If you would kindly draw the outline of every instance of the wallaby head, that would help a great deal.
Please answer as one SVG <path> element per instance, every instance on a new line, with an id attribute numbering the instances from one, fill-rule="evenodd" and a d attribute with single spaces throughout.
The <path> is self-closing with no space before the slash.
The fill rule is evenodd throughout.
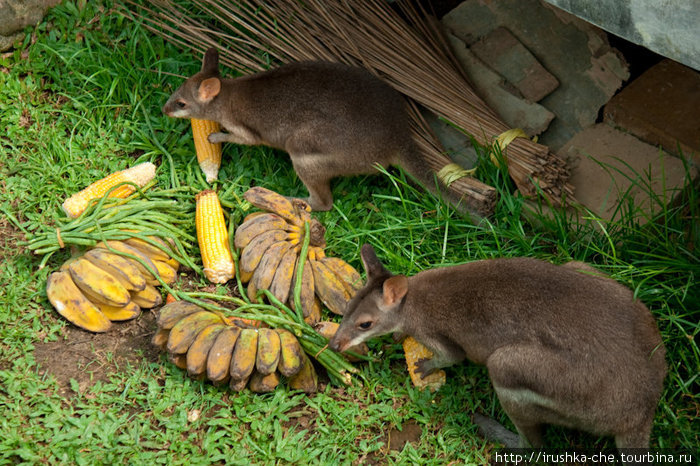
<path id="1" fill-rule="evenodd" d="M 339 328 L 329 344 L 333 350 L 341 352 L 353 346 L 358 345 L 371 338 L 394 332 L 401 331 L 399 317 L 404 299 L 408 291 L 408 278 L 403 275 L 393 275 L 383 266 L 377 257 L 374 250 L 369 244 L 364 244 L 361 250 L 361 259 L 366 272 L 367 280 L 366 285 L 358 291 L 348 305 Z"/>
<path id="2" fill-rule="evenodd" d="M 221 90 L 221 82 L 218 65 L 218 51 L 214 48 L 210 48 L 205 53 L 200 71 L 185 81 L 170 97 L 162 109 L 167 116 L 178 118 L 197 118 L 202 119 L 211 114 L 210 108 Z"/>

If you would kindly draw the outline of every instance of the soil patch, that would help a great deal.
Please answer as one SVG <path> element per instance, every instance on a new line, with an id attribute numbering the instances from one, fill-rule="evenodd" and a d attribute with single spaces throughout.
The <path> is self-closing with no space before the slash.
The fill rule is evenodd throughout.
<path id="1" fill-rule="evenodd" d="M 420 441 L 422 429 L 415 421 L 411 420 L 404 423 L 401 431 L 394 427 L 389 431 L 388 438 L 388 445 L 390 450 L 401 451 L 407 443 L 416 443 Z"/>
<path id="2" fill-rule="evenodd" d="M 158 362 L 160 352 L 149 343 L 156 327 L 154 312 L 144 311 L 141 316 L 131 321 L 122 323 L 114 322 L 112 330 L 101 334 L 93 334 L 73 326 L 65 327 L 63 340 L 36 344 L 34 354 L 41 374 L 52 374 L 60 385 L 60 394 L 65 397 L 76 395 L 71 388 L 71 378 L 78 382 L 80 392 L 83 392 L 98 381 L 107 382 L 110 375 L 124 370 L 127 364 L 137 365 L 143 361 Z"/>

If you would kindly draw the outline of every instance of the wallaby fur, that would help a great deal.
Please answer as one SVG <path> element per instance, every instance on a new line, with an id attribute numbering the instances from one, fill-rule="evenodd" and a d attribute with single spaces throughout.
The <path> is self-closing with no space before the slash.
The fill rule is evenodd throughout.
<path id="1" fill-rule="evenodd" d="M 413 276 L 393 275 L 379 262 L 371 246 L 363 245 L 361 256 L 367 275 L 367 283 L 349 303 L 340 327 L 330 343 L 332 349 L 340 351 L 373 337 L 394 332 L 411 335 L 434 352 L 435 358 L 418 362 L 417 367 L 424 376 L 437 369 L 466 359 L 486 366 L 500 403 L 520 434 L 521 446 L 542 447 L 542 424 L 553 424 L 614 437 L 618 448 L 648 448 L 654 413 L 661 393 L 666 372 L 665 349 L 653 316 L 643 304 L 635 299 L 629 289 L 578 261 L 561 266 L 530 258 L 483 260 L 456 266 L 426 270 Z"/>
<path id="2" fill-rule="evenodd" d="M 211 143 L 228 142 L 249 145 L 265 145 L 286 151 L 290 156 L 295 171 L 309 192 L 308 202 L 314 210 L 325 211 L 332 207 L 333 199 L 329 182 L 334 177 L 376 173 L 376 163 L 382 166 L 399 165 L 428 189 L 436 191 L 434 173 L 421 156 L 412 137 L 405 101 L 399 93 L 366 70 L 337 63 L 318 61 L 291 63 L 272 70 L 234 79 L 222 79 L 219 74 L 217 49 L 211 48 L 204 55 L 201 71 L 190 78 L 173 93 L 162 109 L 170 117 L 216 120 L 227 132 L 212 133 L 208 138 Z M 460 203 L 460 196 L 442 185 L 441 190 L 447 199 L 463 211 L 467 208 Z"/>

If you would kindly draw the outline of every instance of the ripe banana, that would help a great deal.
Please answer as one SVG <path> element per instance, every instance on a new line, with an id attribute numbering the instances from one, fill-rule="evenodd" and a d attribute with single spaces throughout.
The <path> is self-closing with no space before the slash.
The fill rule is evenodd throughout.
<path id="1" fill-rule="evenodd" d="M 269 289 L 275 275 L 277 269 L 284 255 L 289 249 L 291 246 L 289 242 L 285 241 L 281 241 L 271 245 L 265 253 L 255 271 L 252 281 L 254 282 L 257 289 Z"/>
<path id="2" fill-rule="evenodd" d="M 352 296 L 363 286 L 360 274 L 351 266 L 346 262 L 341 259 L 334 257 L 325 257 L 320 260 L 325 265 L 339 277 L 346 288 L 350 296 Z"/>
<path id="3" fill-rule="evenodd" d="M 288 380 L 289 388 L 301 390 L 307 393 L 311 393 L 317 391 L 318 381 L 316 372 L 309 358 L 304 353 L 302 367 L 296 375 L 292 375 Z"/>
<path id="4" fill-rule="evenodd" d="M 322 314 L 322 305 L 318 297 L 315 297 L 313 303 L 312 307 L 308 315 L 304 317 L 304 321 L 308 324 L 313 326 L 313 325 L 321 320 Z"/>
<path id="5" fill-rule="evenodd" d="M 126 306 L 120 307 L 116 307 L 96 302 L 92 302 L 110 321 L 124 321 L 133 319 L 137 317 L 141 314 L 141 309 L 137 304 L 131 301 Z"/>
<path id="6" fill-rule="evenodd" d="M 303 225 L 303 221 L 299 216 L 294 206 L 290 200 L 283 196 L 268 189 L 257 186 L 247 190 L 243 197 L 254 206 L 266 211 L 273 212 L 294 225 Z"/>
<path id="7" fill-rule="evenodd" d="M 128 291 L 139 291 L 144 289 L 146 285 L 145 279 L 136 266 L 127 258 L 111 252 L 105 249 L 97 248 L 86 251 L 84 255 L 85 258 L 98 267 L 114 276 Z"/>
<path id="8" fill-rule="evenodd" d="M 147 283 L 156 286 L 160 284 L 155 278 L 153 274 L 138 260 L 139 259 L 153 270 L 155 271 L 156 269 L 150 258 L 145 254 L 139 250 L 121 241 L 111 240 L 112 241 L 101 242 L 94 246 L 98 248 L 110 250 L 110 248 L 122 254 L 128 254 L 135 257 L 136 259 L 127 256 L 123 256 L 132 261 L 134 265 L 138 268 L 141 274 L 145 279 Z"/>
<path id="9" fill-rule="evenodd" d="M 80 290 L 84 292 L 90 299 L 110 306 L 121 307 L 127 305 L 131 299 L 128 290 L 124 288 L 118 280 L 111 275 L 84 258 L 80 257 L 69 264 L 68 268 L 71 277 Z"/>
<path id="10" fill-rule="evenodd" d="M 222 330 L 218 335 L 208 354 L 206 366 L 207 374 L 208 379 L 215 383 L 222 383 L 229 378 L 230 363 L 235 345 L 242 329 L 230 326 Z"/>
<path id="11" fill-rule="evenodd" d="M 230 389 L 236 392 L 240 392 L 241 391 L 245 388 L 248 383 L 250 376 L 247 377 L 239 380 L 231 377 L 229 381 L 229 385 Z"/>
<path id="12" fill-rule="evenodd" d="M 72 280 L 69 271 L 58 271 L 51 274 L 47 281 L 46 293 L 49 300 L 55 309 L 64 317 L 72 323 L 84 329 L 94 332 L 106 332 L 111 326 L 110 320 L 95 307 L 82 293 Z"/>
<path id="13" fill-rule="evenodd" d="M 261 213 L 261 215 L 256 216 L 249 220 L 243 223 L 236 229 L 234 241 L 234 246 L 239 249 L 245 248 L 254 238 L 267 231 L 272 230 L 284 230 L 288 228 L 289 224 L 280 216 L 273 213 Z"/>
<path id="14" fill-rule="evenodd" d="M 305 318 L 310 316 L 313 311 L 313 309 L 315 298 L 315 287 L 313 271 L 309 264 L 308 259 L 304 265 L 302 278 L 301 293 L 300 298 L 302 309 L 302 313 Z M 290 307 L 295 310 L 293 291 L 296 285 L 298 268 L 296 265 L 294 271 L 294 276 L 292 282 L 292 287 L 290 292 L 289 301 Z"/>
<path id="15" fill-rule="evenodd" d="M 279 336 L 280 344 L 280 356 L 277 370 L 286 377 L 291 377 L 301 370 L 303 363 L 304 352 L 297 338 L 289 331 L 282 329 L 275 329 Z"/>
<path id="16" fill-rule="evenodd" d="M 147 284 L 143 290 L 139 291 L 131 291 L 131 300 L 142 308 L 149 309 L 157 306 L 162 303 L 162 295 L 154 286 Z"/>
<path id="17" fill-rule="evenodd" d="M 207 369 L 207 362 L 209 353 L 216 339 L 220 332 L 227 328 L 223 323 L 219 323 L 210 325 L 199 332 L 195 338 L 187 351 L 187 367 L 188 373 L 192 376 L 198 376 L 204 374 Z"/>
<path id="18" fill-rule="evenodd" d="M 151 343 L 158 348 L 162 350 L 166 348 L 170 330 L 168 329 L 159 328 L 154 334 L 151 340 Z"/>
<path id="19" fill-rule="evenodd" d="M 155 267 L 156 271 L 161 278 L 166 284 L 170 285 L 174 283 L 177 277 L 177 269 L 173 268 L 168 262 L 156 259 L 153 259 L 152 261 Z M 157 283 L 160 285 L 160 282 Z"/>
<path id="20" fill-rule="evenodd" d="M 281 302 L 287 302 L 290 292 L 292 279 L 296 268 L 297 253 L 293 248 L 289 248 L 282 258 L 278 266 L 269 289 L 272 294 Z"/>
<path id="21" fill-rule="evenodd" d="M 308 263 L 313 271 L 315 288 L 316 294 L 331 312 L 338 315 L 343 315 L 350 297 L 341 281 L 323 262 L 309 259 Z"/>
<path id="22" fill-rule="evenodd" d="M 217 323 L 223 323 L 223 320 L 216 314 L 205 310 L 196 312 L 185 317 L 175 324 L 170 331 L 167 348 L 170 353 L 177 354 L 185 354 L 201 330 L 211 325 Z"/>
<path id="23" fill-rule="evenodd" d="M 254 271 L 260 262 L 263 255 L 271 245 L 280 241 L 287 239 L 288 233 L 284 230 L 269 230 L 257 236 L 242 250 L 240 258 L 239 267 L 242 272 L 250 272 Z"/>
<path id="24" fill-rule="evenodd" d="M 276 371 L 280 357 L 280 339 L 278 333 L 269 328 L 260 328 L 258 331 L 258 336 L 256 362 L 255 366 L 258 373 L 264 376 L 274 373 Z"/>
<path id="25" fill-rule="evenodd" d="M 139 238 L 134 237 L 124 240 L 126 244 L 135 248 L 147 255 L 151 260 L 170 261 L 170 256 L 167 252 L 170 248 L 165 242 L 165 241 L 153 236 L 147 238 L 161 246 L 157 246 Z"/>
<path id="26" fill-rule="evenodd" d="M 231 383 L 248 379 L 252 373 L 256 363 L 257 344 L 258 336 L 258 331 L 253 329 L 242 329 L 235 345 L 229 369 L 231 378 Z"/>
<path id="27" fill-rule="evenodd" d="M 195 312 L 202 311 L 205 309 L 193 303 L 186 301 L 174 301 L 174 302 L 164 305 L 159 311 L 157 322 L 158 327 L 162 329 L 169 330 L 178 322 L 185 317 Z"/>
<path id="28" fill-rule="evenodd" d="M 274 372 L 267 374 L 263 374 L 257 371 L 252 374 L 248 386 L 251 391 L 258 393 L 265 393 L 272 392 L 278 386 L 280 382 L 280 378 L 278 373 Z"/>
<path id="29" fill-rule="evenodd" d="M 186 354 L 172 354 L 172 353 L 168 355 L 169 360 L 177 367 L 186 371 L 187 367 Z"/>

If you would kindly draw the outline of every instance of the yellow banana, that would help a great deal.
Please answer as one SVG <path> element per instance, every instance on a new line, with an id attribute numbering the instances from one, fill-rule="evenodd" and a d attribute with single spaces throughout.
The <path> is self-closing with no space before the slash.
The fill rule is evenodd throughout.
<path id="1" fill-rule="evenodd" d="M 170 353 L 169 355 L 168 353 L 168 359 L 177 367 L 186 371 L 187 367 L 186 354 L 174 354 Z"/>
<path id="2" fill-rule="evenodd" d="M 88 293 L 90 298 L 102 303 L 117 307 L 124 306 L 129 303 L 130 299 L 129 291 L 123 287 L 119 281 L 110 274 L 95 265 L 88 260 L 81 257 L 72 262 L 68 267 L 71 277 L 75 283 L 83 292 Z"/>
<path id="3" fill-rule="evenodd" d="M 304 266 L 302 278 L 302 282 L 300 299 L 302 308 L 302 313 L 305 318 L 309 317 L 314 312 L 315 292 L 315 285 L 313 272 L 308 260 L 307 260 Z M 292 282 L 289 300 L 290 307 L 296 311 L 296 307 L 294 301 L 293 291 L 296 285 L 297 277 L 296 275 L 298 271 L 298 264 L 294 269 L 294 276 Z"/>
<path id="4" fill-rule="evenodd" d="M 189 315 L 180 320 L 170 331 L 167 348 L 170 353 L 179 354 L 185 354 L 199 333 L 199 332 L 210 325 L 217 323 L 223 323 L 223 320 L 217 314 L 207 311 L 200 311 Z"/>
<path id="5" fill-rule="evenodd" d="M 246 215 L 241 223 L 242 224 L 243 224 L 256 217 L 257 216 L 264 215 L 268 212 L 258 211 L 257 211 Z"/>
<path id="6" fill-rule="evenodd" d="M 291 201 L 285 197 L 268 189 L 257 186 L 250 189 L 242 196 L 249 202 L 260 209 L 275 213 L 292 224 L 299 225 L 303 225 L 303 220 L 298 216 L 295 208 Z"/>
<path id="7" fill-rule="evenodd" d="M 309 358 L 304 354 L 304 359 L 301 370 L 289 378 L 288 381 L 289 387 L 293 389 L 303 390 L 304 392 L 311 393 L 316 391 L 318 386 L 317 374 Z"/>
<path id="8" fill-rule="evenodd" d="M 72 280 L 68 271 L 58 271 L 51 274 L 47 281 L 46 293 L 49 300 L 58 313 L 74 324 L 84 329 L 94 332 L 106 332 L 111 326 L 110 320 L 95 307 L 82 293 Z"/>
<path id="9" fill-rule="evenodd" d="M 152 260 L 166 261 L 170 260 L 170 256 L 166 251 L 170 250 L 169 244 L 159 238 L 153 236 L 149 236 L 148 239 L 160 245 L 158 246 L 150 243 L 140 238 L 133 237 L 123 241 L 127 244 L 135 248 L 147 255 Z"/>
<path id="10" fill-rule="evenodd" d="M 116 307 L 95 302 L 92 303 L 111 321 L 124 321 L 133 319 L 141 315 L 141 309 L 137 304 L 132 301 L 130 301 L 126 306 Z"/>
<path id="11" fill-rule="evenodd" d="M 209 353 L 216 339 L 220 332 L 227 328 L 223 323 L 218 323 L 210 325 L 199 332 L 195 338 L 187 351 L 187 371 L 192 376 L 197 376 L 203 374 L 207 368 L 207 362 Z"/>
<path id="12" fill-rule="evenodd" d="M 156 270 L 158 274 L 165 283 L 169 285 L 173 284 L 176 280 L 177 276 L 177 270 L 167 263 L 167 262 L 156 259 L 152 261 L 155 266 Z M 157 283 L 160 285 L 160 282 Z"/>
<path id="13" fill-rule="evenodd" d="M 222 383 L 228 379 L 231 359 L 235 345 L 241 330 L 236 327 L 229 326 L 218 334 L 215 341 L 210 350 L 207 359 L 207 375 L 208 379 L 215 383 Z"/>
<path id="14" fill-rule="evenodd" d="M 84 255 L 85 258 L 98 267 L 111 274 L 129 291 L 139 291 L 144 289 L 146 285 L 145 279 L 136 266 L 129 259 L 101 248 L 95 248 L 87 251 Z"/>
<path id="15" fill-rule="evenodd" d="M 162 350 L 165 350 L 167 343 L 169 335 L 170 330 L 168 329 L 159 328 L 154 334 L 151 340 L 151 343 L 158 348 Z"/>
<path id="16" fill-rule="evenodd" d="M 271 245 L 267 250 L 261 260 L 254 273 L 253 280 L 257 289 L 269 289 L 281 260 L 284 255 L 291 246 L 287 241 L 281 241 Z"/>
<path id="17" fill-rule="evenodd" d="M 304 353 L 298 340 L 291 332 L 283 329 L 275 329 L 279 336 L 280 342 L 280 358 L 277 368 L 280 373 L 286 377 L 291 377 L 300 371 L 302 367 Z"/>
<path id="18" fill-rule="evenodd" d="M 258 336 L 258 331 L 254 329 L 242 329 L 235 345 L 229 369 L 231 378 L 231 382 L 238 381 L 247 380 L 252 373 L 256 363 L 257 344 Z"/>
<path id="19" fill-rule="evenodd" d="M 314 277 L 315 293 L 330 311 L 337 315 L 343 315 L 350 297 L 340 279 L 322 262 L 314 260 L 307 261 L 313 272 Z"/>
<path id="20" fill-rule="evenodd" d="M 280 356 L 280 341 L 278 333 L 269 328 L 260 328 L 258 331 L 258 336 L 256 362 L 256 368 L 257 372 L 264 376 L 275 372 L 277 368 Z"/>
<path id="21" fill-rule="evenodd" d="M 162 329 L 169 330 L 178 322 L 183 318 L 195 312 L 204 311 L 204 309 L 194 303 L 180 300 L 182 301 L 177 301 L 164 305 L 159 311 L 157 322 L 158 327 Z"/>
<path id="22" fill-rule="evenodd" d="M 322 305 L 318 297 L 315 297 L 313 303 L 311 310 L 308 315 L 304 317 L 304 321 L 308 324 L 312 326 L 321 320 L 322 312 Z"/>
<path id="23" fill-rule="evenodd" d="M 262 374 L 257 371 L 252 374 L 248 385 L 251 391 L 258 393 L 265 393 L 272 392 L 278 386 L 280 382 L 280 378 L 278 373 L 274 372 L 267 374 Z"/>
<path id="24" fill-rule="evenodd" d="M 94 246 L 98 248 L 110 250 L 110 248 L 120 253 L 131 255 L 139 259 L 153 270 L 156 270 L 155 266 L 146 254 L 122 241 L 112 241 L 101 242 Z M 138 260 L 123 256 L 133 261 L 133 264 L 137 267 L 147 283 L 156 286 L 160 284 L 155 278 L 153 274 Z"/>
<path id="25" fill-rule="evenodd" d="M 239 249 L 245 248 L 254 238 L 267 231 L 272 230 L 286 230 L 289 224 L 281 217 L 273 213 L 263 213 L 262 215 L 256 216 L 250 220 L 241 224 L 236 230 L 234 240 L 234 246 Z"/>
<path id="26" fill-rule="evenodd" d="M 363 284 L 360 274 L 351 266 L 346 262 L 341 259 L 334 257 L 325 257 L 320 260 L 325 265 L 339 277 L 345 286 L 350 296 L 353 296 L 355 292 L 362 288 Z"/>
<path id="27" fill-rule="evenodd" d="M 143 291 L 131 291 L 131 300 L 142 308 L 149 309 L 157 306 L 162 303 L 162 295 L 154 286 L 147 284 Z"/>
<path id="28" fill-rule="evenodd" d="M 248 272 L 254 271 L 260 262 L 262 257 L 270 246 L 275 243 L 287 239 L 288 234 L 285 230 L 281 230 L 269 230 L 257 236 L 242 250 L 239 265 L 241 271 Z"/>
<path id="29" fill-rule="evenodd" d="M 229 386 L 231 390 L 238 392 L 242 391 L 246 386 L 247 385 L 250 378 L 250 376 L 247 377 L 242 379 L 235 379 L 231 377 L 229 381 Z"/>
<path id="30" fill-rule="evenodd" d="M 279 301 L 284 303 L 287 302 L 290 293 L 292 280 L 296 267 L 297 253 L 293 248 L 289 248 L 282 258 L 278 266 L 271 284 L 269 290 Z"/>

